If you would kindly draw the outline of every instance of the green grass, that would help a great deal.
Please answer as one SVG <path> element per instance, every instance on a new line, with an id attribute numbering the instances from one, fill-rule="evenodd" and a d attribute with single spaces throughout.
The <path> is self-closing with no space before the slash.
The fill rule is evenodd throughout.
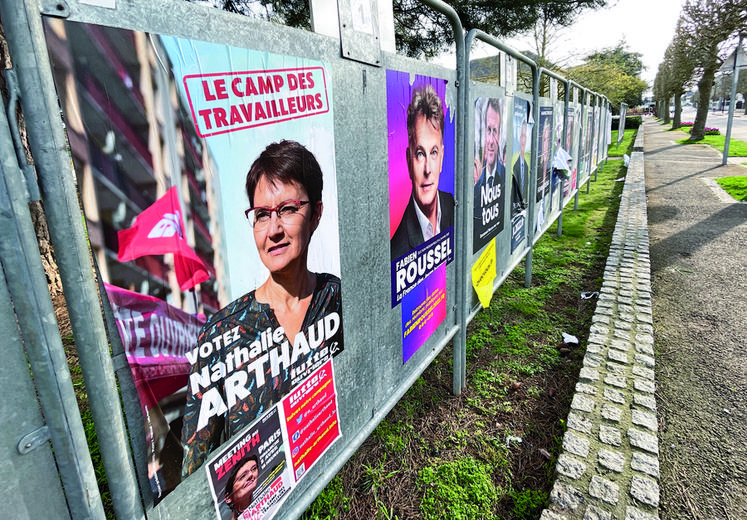
<path id="1" fill-rule="evenodd" d="M 626 153 L 631 153 L 627 150 L 632 149 L 632 144 L 635 138 L 637 131 L 636 129 L 626 129 L 624 132 L 623 139 L 619 147 L 617 146 L 618 130 L 612 130 L 611 143 L 608 150 L 608 157 L 622 157 Z"/>
<path id="2" fill-rule="evenodd" d="M 615 180 L 626 175 L 622 160 L 608 160 L 587 195 L 583 189 L 576 212 L 569 203 L 563 217 L 563 235 L 557 238 L 554 227 L 537 242 L 534 249 L 532 286 L 525 289 L 523 263 L 496 290 L 489 307 L 479 312 L 468 328 L 467 349 L 467 387 L 460 397 L 451 394 L 452 349 L 444 349 L 342 469 L 302 518 L 308 520 L 374 518 L 380 519 L 501 518 L 505 520 L 536 519 L 546 505 L 570 403 L 596 302 L 580 299 L 581 292 L 600 289 L 623 184 Z M 561 349 L 563 331 L 580 338 L 583 344 L 573 350 Z M 626 132 L 619 154 L 631 152 L 635 131 Z M 537 456 L 539 447 L 550 453 L 551 461 Z M 506 441 L 510 436 L 523 439 L 520 444 Z"/>
<path id="3" fill-rule="evenodd" d="M 725 135 L 706 135 L 703 140 L 697 141 L 690 141 L 688 138 L 675 141 L 679 144 L 707 144 L 717 149 L 722 152 L 724 151 L 725 139 Z M 731 139 L 730 138 L 729 152 L 728 157 L 742 157 L 747 156 L 747 142 Z"/>
<path id="4" fill-rule="evenodd" d="M 733 176 L 729 177 L 717 178 L 716 180 L 723 189 L 738 201 L 747 201 L 747 176 Z"/>
<path id="5" fill-rule="evenodd" d="M 321 493 L 306 511 L 304 516 L 309 520 L 318 520 L 335 518 L 349 509 L 350 498 L 345 496 L 343 492 L 343 482 L 339 475 L 332 479 Z"/>
<path id="6" fill-rule="evenodd" d="M 421 504 L 421 512 L 424 520 L 440 520 L 446 518 L 457 520 L 477 520 L 494 518 L 492 511 L 501 491 L 496 487 L 493 477 L 493 469 L 490 465 L 468 456 L 457 460 L 423 468 L 418 475 L 418 484 L 424 495 Z"/>

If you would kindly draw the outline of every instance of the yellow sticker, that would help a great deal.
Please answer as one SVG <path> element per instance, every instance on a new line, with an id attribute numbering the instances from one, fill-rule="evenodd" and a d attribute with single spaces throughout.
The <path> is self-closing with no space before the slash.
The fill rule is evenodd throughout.
<path id="1" fill-rule="evenodd" d="M 493 284 L 496 277 L 496 251 L 495 238 L 493 238 L 473 266 L 471 270 L 472 274 L 472 283 L 474 288 L 483 307 L 487 308 L 490 304 L 493 292 Z"/>

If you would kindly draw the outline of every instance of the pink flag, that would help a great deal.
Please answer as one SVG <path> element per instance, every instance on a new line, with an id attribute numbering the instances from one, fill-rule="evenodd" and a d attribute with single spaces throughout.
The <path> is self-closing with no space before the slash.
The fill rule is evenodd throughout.
<path id="1" fill-rule="evenodd" d="M 207 268 L 184 238 L 184 227 L 177 194 L 176 187 L 172 186 L 164 195 L 140 214 L 132 227 L 118 232 L 119 249 L 117 258 L 121 262 L 130 261 L 142 256 L 173 253 L 176 276 L 181 290 L 185 291 L 210 278 Z"/>

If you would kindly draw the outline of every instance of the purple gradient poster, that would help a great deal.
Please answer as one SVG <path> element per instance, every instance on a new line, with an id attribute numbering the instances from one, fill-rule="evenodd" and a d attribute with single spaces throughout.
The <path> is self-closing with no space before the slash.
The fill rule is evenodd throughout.
<path id="1" fill-rule="evenodd" d="M 390 212 L 390 247 L 392 306 L 401 305 L 403 349 L 403 363 L 408 360 L 444 320 L 446 313 L 446 265 L 454 259 L 454 175 L 455 131 L 453 108 L 448 105 L 446 95 L 446 80 L 387 70 L 387 105 Z"/>
<path id="2" fill-rule="evenodd" d="M 404 364 L 430 336 L 443 321 L 446 315 L 446 267 L 443 263 L 421 283 L 414 287 L 403 299 L 401 305 L 402 314 L 403 362 Z"/>

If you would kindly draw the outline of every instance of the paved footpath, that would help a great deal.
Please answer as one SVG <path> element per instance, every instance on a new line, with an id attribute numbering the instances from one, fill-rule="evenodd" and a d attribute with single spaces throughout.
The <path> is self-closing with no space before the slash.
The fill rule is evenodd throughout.
<path id="1" fill-rule="evenodd" d="M 712 181 L 713 177 L 747 174 L 744 167 L 732 164 L 721 167 L 720 153 L 705 145 L 676 145 L 675 140 L 687 137 L 683 132 L 670 132 L 656 121 L 649 118 L 635 142 L 599 298 L 556 469 L 556 478 L 548 506 L 540 520 L 612 520 L 747 519 L 747 349 L 744 341 L 747 324 L 747 204 L 735 203 Z"/>
<path id="2" fill-rule="evenodd" d="M 661 475 L 661 500 L 659 513 L 662 520 L 687 519 L 747 519 L 747 322 L 747 205 L 724 196 L 710 178 L 747 174 L 745 167 L 731 164 L 721 167 L 721 153 L 705 145 L 676 145 L 675 140 L 685 138 L 686 133 L 666 131 L 667 127 L 650 118 L 645 125 L 645 169 L 650 248 L 652 299 L 654 324 Z"/>

